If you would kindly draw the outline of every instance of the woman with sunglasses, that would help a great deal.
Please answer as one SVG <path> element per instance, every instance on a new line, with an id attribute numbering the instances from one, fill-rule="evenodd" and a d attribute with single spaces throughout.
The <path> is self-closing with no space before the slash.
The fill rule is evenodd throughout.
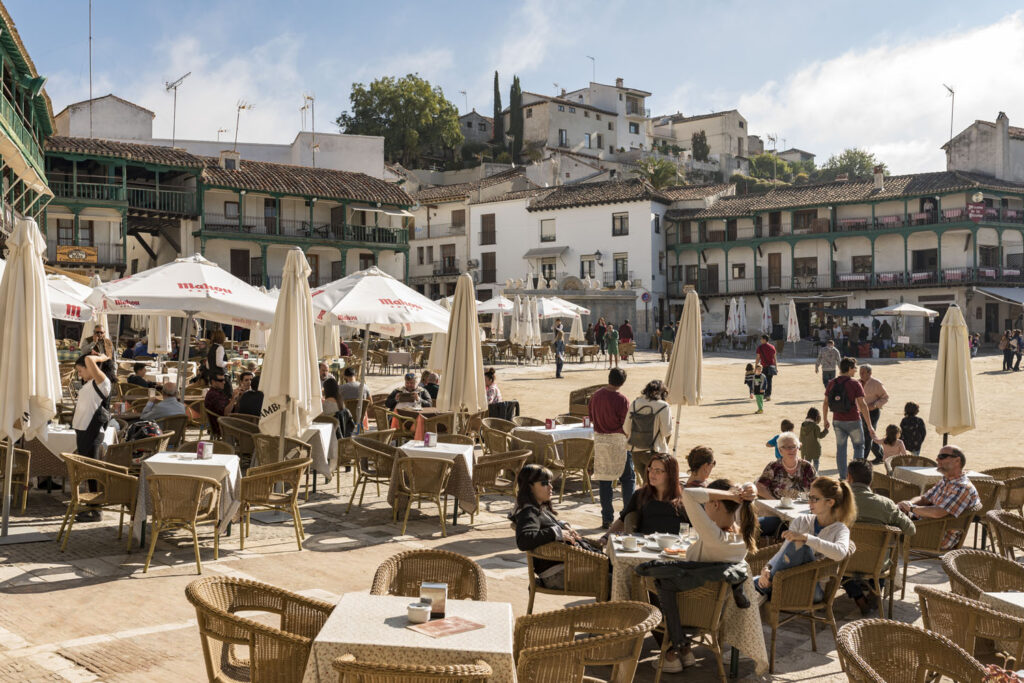
<path id="1" fill-rule="evenodd" d="M 654 453 L 647 467 L 645 477 L 645 485 L 634 493 L 616 521 L 611 526 L 604 538 L 613 533 L 634 532 L 646 534 L 657 533 L 679 534 L 681 523 L 689 523 L 682 500 L 682 491 L 679 481 L 679 462 L 672 456 L 666 453 Z"/>

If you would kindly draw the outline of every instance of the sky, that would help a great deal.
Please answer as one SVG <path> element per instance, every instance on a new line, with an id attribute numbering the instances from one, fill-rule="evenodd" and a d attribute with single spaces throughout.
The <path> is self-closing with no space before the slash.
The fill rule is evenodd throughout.
<path id="1" fill-rule="evenodd" d="M 978 119 L 991 121 L 1004 110 L 1013 125 L 1024 125 L 1024 14 L 1018 3 L 977 0 L 969 4 L 942 1 L 768 2 L 729 0 L 649 2 L 645 0 L 477 2 L 366 2 L 271 0 L 178 0 L 174 2 L 93 0 L 93 95 L 112 93 L 155 111 L 154 136 L 171 137 L 172 98 L 163 85 L 191 71 L 178 91 L 177 138 L 208 139 L 233 137 L 239 100 L 255 105 L 241 114 L 238 139 L 253 142 L 290 142 L 303 124 L 303 94 L 315 96 L 316 130 L 338 132 L 333 120 L 347 108 L 352 83 L 415 72 L 439 87 L 458 108 L 492 114 L 493 72 L 498 71 L 505 106 L 513 74 L 519 75 L 524 90 L 552 94 L 585 86 L 592 79 L 607 84 L 622 76 L 626 85 L 652 92 L 647 105 L 655 115 L 680 111 L 689 115 L 736 108 L 748 121 L 751 134 L 777 136 L 779 149 L 796 147 L 816 154 L 818 163 L 850 146 L 873 151 L 895 174 L 945 169 L 941 145 L 949 138 L 951 101 L 943 83 L 955 89 L 954 133 Z M 88 3 L 84 0 L 8 0 L 4 1 L 46 85 L 56 112 L 89 96 Z"/>

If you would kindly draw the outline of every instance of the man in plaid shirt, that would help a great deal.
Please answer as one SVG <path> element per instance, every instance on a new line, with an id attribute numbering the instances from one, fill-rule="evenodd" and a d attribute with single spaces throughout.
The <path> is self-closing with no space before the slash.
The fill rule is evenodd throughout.
<path id="1" fill-rule="evenodd" d="M 942 446 L 937 458 L 937 468 L 943 477 L 941 481 L 928 490 L 924 495 L 899 503 L 898 506 L 904 513 L 912 515 L 914 519 L 925 518 L 935 519 L 949 516 L 957 518 L 980 506 L 980 500 L 976 489 L 963 472 L 966 462 L 966 456 L 960 448 L 950 445 Z M 946 533 L 941 546 L 943 550 L 956 547 L 962 531 L 951 530 Z"/>

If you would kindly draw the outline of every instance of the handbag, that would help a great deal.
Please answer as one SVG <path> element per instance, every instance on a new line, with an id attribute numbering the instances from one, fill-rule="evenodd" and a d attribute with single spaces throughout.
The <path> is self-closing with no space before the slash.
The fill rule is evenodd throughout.
<path id="1" fill-rule="evenodd" d="M 108 405 L 108 396 L 101 391 L 95 381 L 96 380 L 92 380 L 94 390 L 101 399 L 101 402 L 94 415 L 94 419 L 97 419 L 100 425 L 101 429 L 105 429 L 110 422 L 111 416 Z"/>
<path id="2" fill-rule="evenodd" d="M 776 365 L 769 365 L 764 367 L 764 374 L 771 376 L 776 376 L 778 373 L 778 369 Z"/>

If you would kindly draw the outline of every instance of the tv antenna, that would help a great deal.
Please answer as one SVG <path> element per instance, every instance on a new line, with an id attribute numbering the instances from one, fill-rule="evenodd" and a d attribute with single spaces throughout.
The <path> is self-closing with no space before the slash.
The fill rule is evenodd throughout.
<path id="1" fill-rule="evenodd" d="M 229 129 L 222 128 L 218 128 L 217 133 L 217 142 L 219 142 L 221 133 L 225 132 L 229 132 Z"/>
<path id="2" fill-rule="evenodd" d="M 165 91 L 173 91 L 174 95 L 174 101 L 172 113 L 172 142 L 171 147 L 174 147 L 176 136 L 176 103 L 178 88 L 188 76 L 190 76 L 191 72 L 189 72 L 172 82 L 165 82 Z"/>
<path id="3" fill-rule="evenodd" d="M 240 120 L 240 115 L 243 110 L 253 110 L 254 105 L 246 102 L 244 99 L 240 99 L 237 104 L 235 133 L 234 138 L 233 151 L 237 151 L 237 143 L 238 131 Z"/>
<path id="4" fill-rule="evenodd" d="M 316 168 L 316 153 L 319 147 L 316 142 L 315 123 L 315 95 L 311 93 L 302 95 L 304 100 L 310 108 L 311 115 L 312 137 L 312 166 Z"/>
<path id="5" fill-rule="evenodd" d="M 949 139 L 952 140 L 953 134 L 953 122 L 955 99 L 955 92 L 954 88 L 948 85 L 943 84 L 943 86 L 948 92 L 951 99 L 950 129 L 950 135 Z"/>
<path id="6" fill-rule="evenodd" d="M 464 96 L 464 112 L 469 114 L 468 99 L 468 95 L 466 90 L 457 91 Z"/>

